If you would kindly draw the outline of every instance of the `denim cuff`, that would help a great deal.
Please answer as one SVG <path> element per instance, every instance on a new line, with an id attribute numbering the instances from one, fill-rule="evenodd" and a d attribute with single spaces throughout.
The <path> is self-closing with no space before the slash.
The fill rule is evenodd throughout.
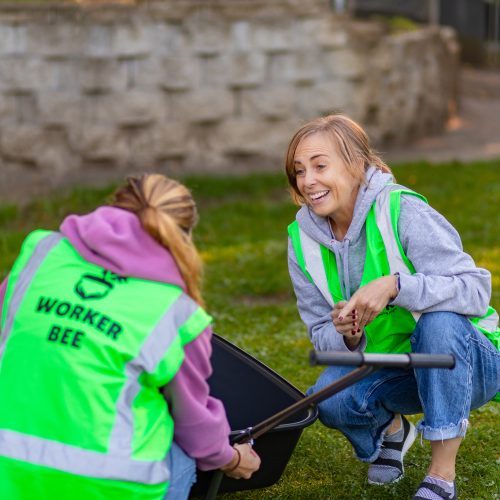
<path id="1" fill-rule="evenodd" d="M 439 441 L 461 437 L 465 437 L 469 423 L 468 419 L 463 419 L 457 424 L 450 424 L 446 426 L 438 428 L 433 428 L 424 424 L 424 418 L 418 422 L 416 427 L 419 432 L 422 432 L 422 437 L 427 440 L 432 441 Z"/>
<path id="2" fill-rule="evenodd" d="M 359 457 L 354 449 L 356 458 L 361 461 L 367 463 L 371 463 L 375 461 L 379 457 L 381 450 L 382 444 L 386 433 L 392 423 L 393 419 L 392 417 L 387 425 L 383 430 L 377 440 L 374 453 L 368 457 Z"/>

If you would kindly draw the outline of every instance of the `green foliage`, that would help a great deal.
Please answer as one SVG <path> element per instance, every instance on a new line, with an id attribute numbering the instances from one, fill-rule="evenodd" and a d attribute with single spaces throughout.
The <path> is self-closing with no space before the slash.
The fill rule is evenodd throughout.
<path id="1" fill-rule="evenodd" d="M 296 209 L 288 199 L 285 177 L 280 174 L 255 174 L 237 177 L 194 176 L 183 179 L 193 191 L 198 202 L 201 219 L 196 232 L 196 241 L 206 263 L 205 294 L 209 310 L 214 317 L 216 331 L 260 359 L 303 391 L 313 383 L 321 369 L 308 367 L 307 355 L 311 345 L 297 313 L 286 266 L 287 226 L 293 219 Z M 351 447 L 341 435 L 317 423 L 305 430 L 281 480 L 270 488 L 227 495 L 222 498 L 261 499 L 410 499 L 425 473 L 430 454 L 428 443 L 414 446 L 407 455 L 406 475 L 398 484 L 387 487 L 373 487 L 366 484 L 366 465 L 353 458 Z M 422 162 L 393 168 L 399 182 L 425 195 L 433 206 L 448 218 L 461 234 L 465 249 L 474 256 L 477 264 L 493 272 L 493 306 L 500 309 L 500 238 L 498 210 L 500 206 L 500 161 L 483 163 L 431 165 Z M 471 414 L 471 425 L 458 459 L 457 481 L 461 499 L 500 499 L 500 485 L 497 459 L 500 454 L 497 429 L 500 406 L 491 403 Z M 26 232 L 37 227 L 56 228 L 65 214 L 86 212 L 103 203 L 113 188 L 101 190 L 78 190 L 65 197 L 38 201 L 24 208 L 0 207 L 0 278 L 8 272 Z"/>
<path id="2" fill-rule="evenodd" d="M 412 20 L 406 17 L 402 16 L 394 16 L 378 15 L 374 15 L 373 18 L 383 23 L 387 28 L 390 33 L 400 33 L 418 30 L 420 28 L 419 24 Z"/>

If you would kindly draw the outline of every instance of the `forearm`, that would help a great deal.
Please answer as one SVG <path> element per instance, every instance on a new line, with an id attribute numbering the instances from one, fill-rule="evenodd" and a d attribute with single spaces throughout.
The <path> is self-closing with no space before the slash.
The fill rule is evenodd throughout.
<path id="1" fill-rule="evenodd" d="M 430 276 L 419 273 L 412 275 L 401 275 L 400 279 L 401 287 L 399 294 L 392 303 L 408 310 L 424 313 L 428 312 L 445 311 L 452 312 L 468 316 L 482 316 L 486 312 L 489 302 L 491 292 L 489 276 L 479 274 L 475 277 L 470 274 L 462 276 Z M 488 272 L 479 268 L 478 271 L 486 273 Z"/>
<path id="2" fill-rule="evenodd" d="M 448 311 L 469 316 L 480 316 L 484 314 L 488 306 L 491 294 L 491 277 L 489 271 L 477 267 L 470 255 L 463 251 L 461 240 L 457 232 L 443 216 L 421 201 L 411 196 L 402 198 L 401 211 L 398 226 L 402 246 L 407 256 L 412 263 L 416 271 L 414 275 L 400 274 L 401 289 L 393 303 L 409 310 L 419 312 Z"/>

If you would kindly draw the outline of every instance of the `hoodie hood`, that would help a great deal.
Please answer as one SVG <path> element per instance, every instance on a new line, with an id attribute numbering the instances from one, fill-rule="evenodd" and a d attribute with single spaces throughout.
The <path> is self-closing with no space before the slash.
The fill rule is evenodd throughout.
<path id="1" fill-rule="evenodd" d="M 353 219 L 346 234 L 344 239 L 353 242 L 357 242 L 369 211 L 376 197 L 386 184 L 394 181 L 392 174 L 384 173 L 371 166 L 366 173 L 366 184 L 361 185 L 356 199 Z M 313 239 L 326 246 L 330 246 L 332 239 L 332 234 L 328 218 L 319 216 L 308 206 L 304 205 L 299 210 L 296 217 L 301 229 Z"/>
<path id="2" fill-rule="evenodd" d="M 185 291 L 185 285 L 175 261 L 169 251 L 160 244 L 143 229 L 136 215 L 128 211 L 119 208 L 108 206 L 104 206 L 86 215 L 71 215 L 65 218 L 60 227 L 60 231 L 70 242 L 85 260 L 105 268 L 118 275 L 127 276 L 173 284 L 182 287 Z"/>

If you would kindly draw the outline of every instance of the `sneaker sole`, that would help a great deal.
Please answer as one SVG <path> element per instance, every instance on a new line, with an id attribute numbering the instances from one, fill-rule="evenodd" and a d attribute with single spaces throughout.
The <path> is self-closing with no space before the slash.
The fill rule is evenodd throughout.
<path id="1" fill-rule="evenodd" d="M 418 434 L 414 425 L 410 422 L 407 422 L 410 424 L 410 428 L 408 436 L 402 450 L 402 454 L 401 458 L 402 464 L 402 472 L 400 476 L 394 480 L 389 482 L 376 482 L 368 479 L 368 484 L 381 486 L 398 483 L 403 477 L 404 475 L 404 463 L 403 461 L 404 457 L 413 444 Z"/>

